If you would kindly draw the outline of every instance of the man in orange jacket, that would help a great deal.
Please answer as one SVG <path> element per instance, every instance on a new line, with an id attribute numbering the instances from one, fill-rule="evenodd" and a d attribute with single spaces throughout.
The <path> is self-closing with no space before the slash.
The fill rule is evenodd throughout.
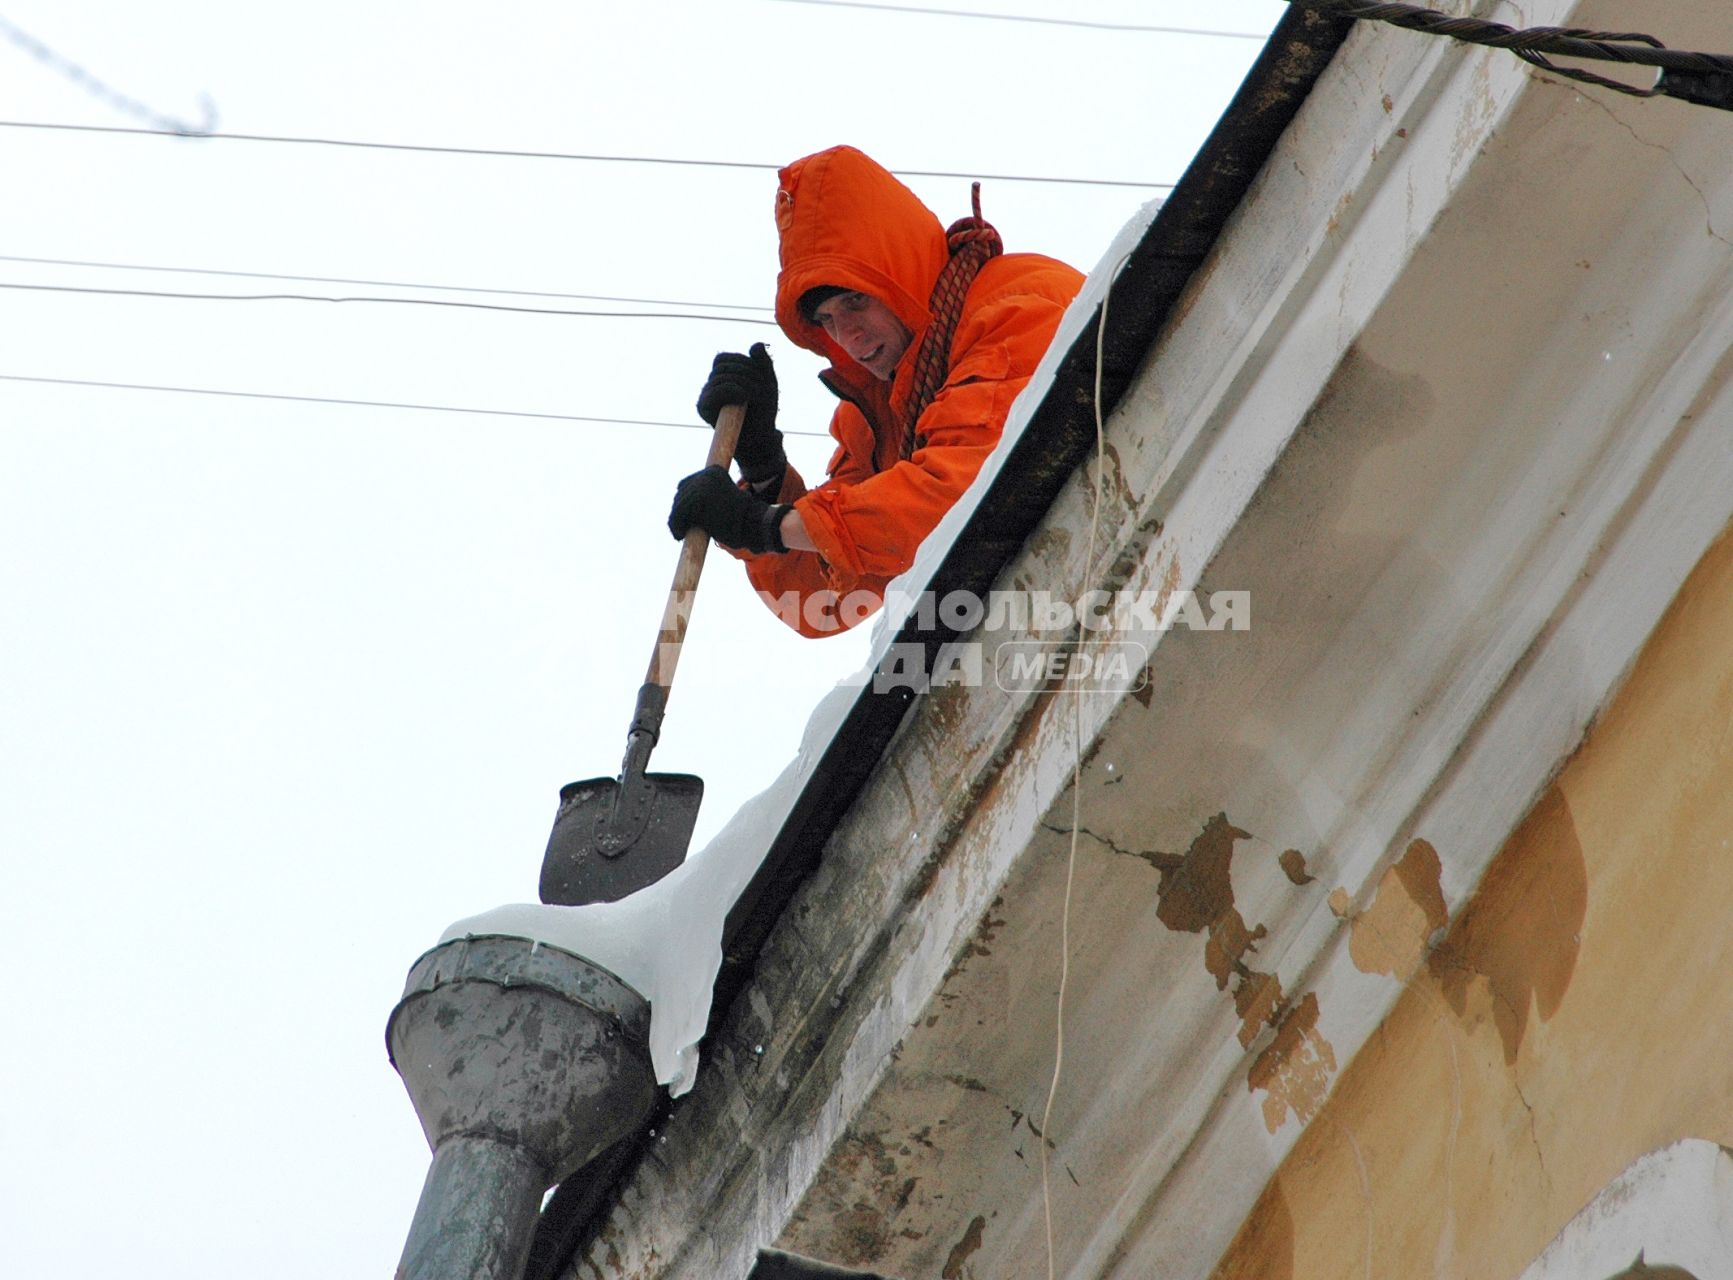
<path id="1" fill-rule="evenodd" d="M 976 214 L 946 229 L 896 177 L 854 148 L 838 147 L 804 158 L 781 170 L 776 209 L 781 263 L 776 299 L 776 320 L 789 339 L 832 362 L 820 377 L 841 400 L 829 427 L 838 444 L 825 482 L 810 490 L 786 460 L 776 417 L 777 381 L 766 348 L 718 355 L 698 401 L 699 414 L 713 424 L 724 405 L 744 402 L 748 409 L 735 459 L 743 477 L 738 487 L 719 466 L 687 476 L 678 486 L 668 525 L 676 537 L 700 527 L 745 560 L 749 579 L 783 619 L 808 636 L 831 635 L 858 621 L 864 612 L 841 601 L 881 603 L 885 584 L 912 564 L 919 544 L 973 480 L 1003 429 L 1012 402 L 1032 375 L 1083 277 L 1050 257 L 1001 253 L 998 234 Z"/>

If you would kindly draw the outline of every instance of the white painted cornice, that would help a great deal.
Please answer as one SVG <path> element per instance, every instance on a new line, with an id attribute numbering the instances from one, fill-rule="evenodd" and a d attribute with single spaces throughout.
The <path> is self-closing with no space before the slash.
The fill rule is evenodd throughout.
<path id="1" fill-rule="evenodd" d="M 1110 421 L 1096 573 L 1086 570 L 1094 466 L 1070 485 L 999 584 L 1073 598 L 1088 588 L 1250 590 L 1250 632 L 1162 634 L 1141 696 L 1011 695 L 992 688 L 935 690 L 914 710 L 773 937 L 704 1074 L 628 1187 L 576 1275 L 743 1276 L 760 1243 L 902 1276 L 938 1274 L 959 1251 L 983 1278 L 1045 1274 L 1037 1122 L 1051 1072 L 1057 944 L 1079 741 L 1084 744 L 1065 1072 L 1050 1131 L 1059 1275 L 1206 1277 L 1322 1097 L 1392 1006 L 1428 939 L 1368 973 L 1345 924 L 1418 839 L 1437 854 L 1439 900 L 1454 917 L 1502 844 L 1584 734 L 1701 553 L 1733 513 L 1733 114 L 1552 84 L 1512 57 L 1379 27 L 1357 29 L 1310 96 Z M 1159 872 L 1208 834 L 1219 814 L 1232 826 L 1232 909 L 1257 938 L 1242 965 L 1279 981 L 1291 1023 L 1248 1026 L 1205 962 L 1209 931 L 1178 927 Z M 1719 0 L 1667 5 L 1669 43 L 1708 47 L 1724 24 Z M 1619 26 L 1616 6 L 1549 0 L 1524 7 L 1528 24 Z M 1297 849 L 1312 881 L 1297 885 L 1278 862 Z"/>
<path id="2" fill-rule="evenodd" d="M 1581 1277 L 1611 1277 L 1626 1272 L 1639 1258 L 1647 1268 L 1677 1267 L 1702 1280 L 1733 1280 L 1733 1153 L 1711 1142 L 1689 1138 L 1647 1154 L 1629 1166 L 1568 1224 L 1519 1280 L 1577 1280 Z"/>

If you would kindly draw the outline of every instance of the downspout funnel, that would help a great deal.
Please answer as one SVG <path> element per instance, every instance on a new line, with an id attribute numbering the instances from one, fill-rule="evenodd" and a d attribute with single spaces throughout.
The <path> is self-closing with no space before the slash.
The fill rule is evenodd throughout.
<path id="1" fill-rule="evenodd" d="M 520 1280 L 544 1194 L 646 1120 L 657 1091 L 648 1050 L 649 1007 L 642 997 L 612 974 L 567 951 L 519 938 L 482 935 L 448 942 L 423 955 L 410 970 L 403 998 L 388 1018 L 387 1044 L 434 1155 L 396 1275 L 399 1280 Z"/>

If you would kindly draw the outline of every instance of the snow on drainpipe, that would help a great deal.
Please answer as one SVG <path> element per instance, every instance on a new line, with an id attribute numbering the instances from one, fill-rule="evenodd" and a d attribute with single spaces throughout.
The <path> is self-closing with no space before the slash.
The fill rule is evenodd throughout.
<path id="1" fill-rule="evenodd" d="M 423 955 L 410 970 L 403 998 L 390 1014 L 386 1033 L 388 1052 L 407 1089 L 434 1155 L 396 1275 L 399 1280 L 520 1280 L 545 1192 L 647 1120 L 657 1088 L 648 1048 L 649 1006 L 643 998 L 614 975 L 568 951 L 514 936 L 471 936 L 444 943 Z"/>
<path id="2" fill-rule="evenodd" d="M 646 1124 L 660 1079 L 675 1098 L 692 1088 L 718 970 L 726 917 L 753 877 L 860 694 L 858 682 L 837 687 L 815 708 L 796 758 L 763 794 L 746 804 L 705 848 L 655 883 L 618 901 L 578 906 L 511 904 L 456 923 L 415 965 L 387 1028 L 387 1044 L 435 1155 L 397 1274 L 399 1280 L 520 1280 L 545 1188 L 566 1180 L 602 1150 Z M 648 1000 L 655 1000 L 660 1023 L 652 1028 Z"/>

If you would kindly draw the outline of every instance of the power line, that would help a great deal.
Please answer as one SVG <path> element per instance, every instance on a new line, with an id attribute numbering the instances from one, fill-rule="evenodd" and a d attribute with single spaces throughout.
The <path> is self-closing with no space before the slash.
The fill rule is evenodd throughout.
<path id="1" fill-rule="evenodd" d="M 780 164 L 647 156 L 551 152 L 376 142 L 299 136 L 226 133 L 188 133 L 156 129 L 30 121 L 0 120 L 0 128 L 7 128 L 173 138 L 196 141 L 212 140 L 311 145 L 438 154 L 733 169 L 775 172 L 784 166 Z M 905 177 L 954 178 L 987 181 L 1170 190 L 1173 183 L 1081 178 L 896 169 L 896 173 Z"/>
<path id="2" fill-rule="evenodd" d="M 617 425 L 663 427 L 708 431 L 712 429 L 702 423 L 634 419 L 400 402 L 392 402 L 214 389 L 5 374 L 0 374 L 0 381 L 66 386 L 258 399 L 329 405 L 388 408 L 405 410 L 582 422 Z M 829 433 L 785 430 L 784 435 L 830 439 Z"/>
<path id="3" fill-rule="evenodd" d="M 0 261 L 45 265 L 305 282 L 515 296 L 614 302 L 653 306 L 695 307 L 741 311 L 771 312 L 772 308 L 763 306 L 561 292 L 316 276 L 84 260 L 75 260 L 0 254 Z"/>
<path id="4" fill-rule="evenodd" d="M 976 19 L 1020 22 L 1106 30 L 1255 40 L 1265 41 L 1267 34 L 1162 26 L 1111 23 L 1016 14 L 995 13 L 874 3 L 863 0 L 780 0 L 780 2 L 811 5 L 821 7 L 843 7 L 897 13 L 949 16 Z"/>
<path id="5" fill-rule="evenodd" d="M 171 291 L 116 289 L 0 281 L 0 289 L 163 299 L 248 302 L 291 301 L 337 303 L 375 303 L 476 309 L 511 313 L 606 318 L 676 319 L 772 326 L 776 321 L 749 317 L 677 312 L 620 311 L 541 308 L 438 299 L 355 296 L 346 297 L 302 294 L 213 294 Z"/>

